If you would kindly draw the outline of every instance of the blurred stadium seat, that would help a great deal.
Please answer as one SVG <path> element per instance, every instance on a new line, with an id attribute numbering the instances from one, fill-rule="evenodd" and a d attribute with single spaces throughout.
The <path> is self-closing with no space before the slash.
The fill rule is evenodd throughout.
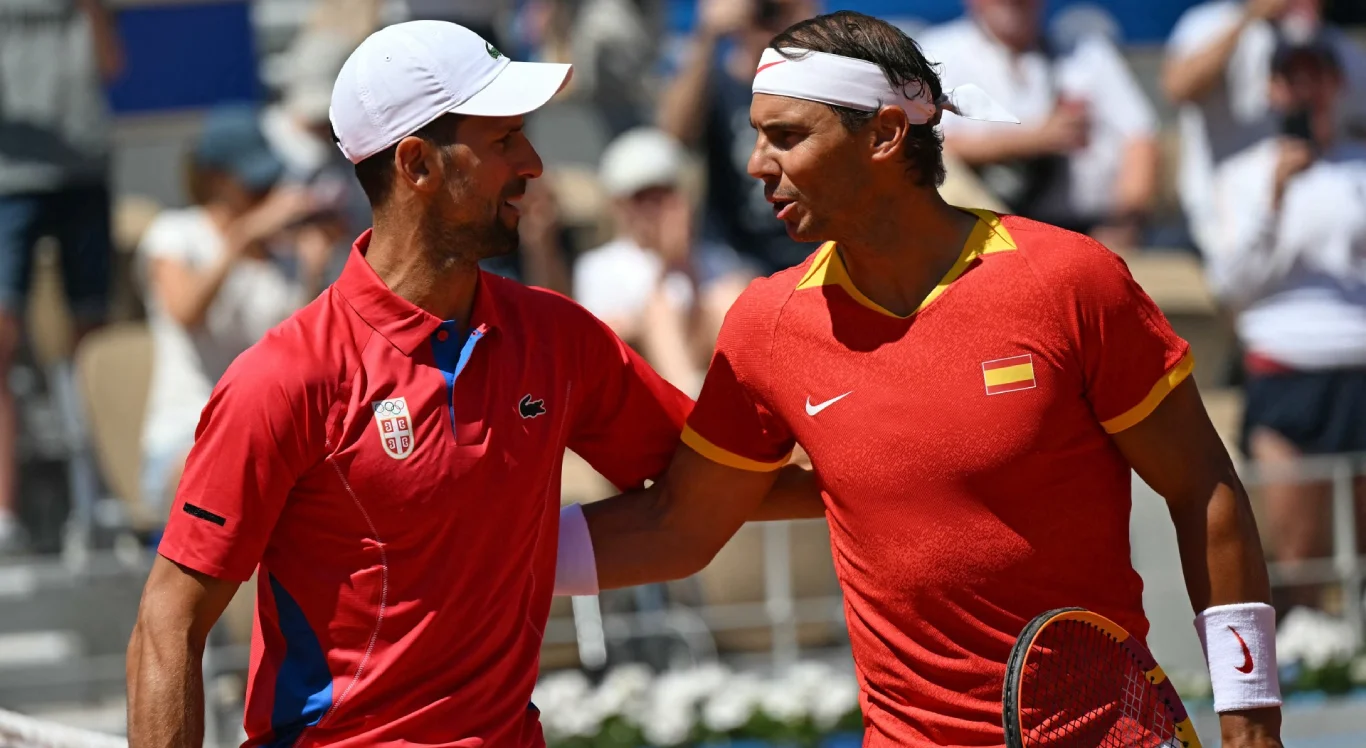
<path id="1" fill-rule="evenodd" d="M 146 325 L 139 323 L 119 323 L 94 332 L 85 338 L 76 353 L 76 379 L 87 410 L 86 415 L 97 463 L 107 487 L 122 504 L 132 530 L 139 532 L 148 532 L 158 527 L 162 521 L 143 502 L 139 482 L 141 460 L 140 437 L 152 366 L 152 339 Z"/>

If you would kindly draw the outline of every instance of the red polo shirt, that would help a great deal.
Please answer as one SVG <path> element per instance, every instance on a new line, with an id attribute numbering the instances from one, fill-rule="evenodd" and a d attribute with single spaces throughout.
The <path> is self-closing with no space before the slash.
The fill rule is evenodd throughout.
<path id="1" fill-rule="evenodd" d="M 234 362 L 205 409 L 159 552 L 174 562 L 215 577 L 243 582 L 260 569 L 245 723 L 249 746 L 542 746 L 536 711 L 529 704 L 552 594 L 562 453 L 570 447 L 623 490 L 664 472 L 691 404 L 583 308 L 560 296 L 481 272 L 469 334 L 392 294 L 364 260 L 369 234 L 361 235 L 338 282 Z"/>

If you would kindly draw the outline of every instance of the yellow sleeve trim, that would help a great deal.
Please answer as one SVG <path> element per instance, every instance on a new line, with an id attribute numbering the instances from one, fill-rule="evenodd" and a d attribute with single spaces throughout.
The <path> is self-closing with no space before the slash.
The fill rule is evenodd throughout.
<path id="1" fill-rule="evenodd" d="M 1144 399 L 1131 409 L 1117 417 L 1101 422 L 1101 426 L 1107 433 L 1114 434 L 1132 427 L 1148 417 L 1174 388 L 1188 377 L 1194 369 L 1194 357 L 1188 352 L 1180 361 L 1158 380 Z"/>
<path id="2" fill-rule="evenodd" d="M 791 453 L 776 462 L 762 462 L 743 457 L 721 448 L 713 444 L 695 431 L 689 426 L 685 426 L 681 438 L 682 442 L 703 456 L 716 463 L 730 467 L 753 472 L 771 472 L 784 466 L 791 459 Z"/>

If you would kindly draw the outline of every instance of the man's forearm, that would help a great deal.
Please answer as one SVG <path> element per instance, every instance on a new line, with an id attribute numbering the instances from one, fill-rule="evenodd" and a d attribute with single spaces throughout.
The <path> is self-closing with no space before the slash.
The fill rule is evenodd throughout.
<path id="1" fill-rule="evenodd" d="M 684 144 L 692 145 L 701 137 L 705 124 L 708 82 L 718 41 L 706 32 L 700 32 L 690 51 L 685 68 L 669 85 L 660 101 L 657 125 Z"/>
<path id="2" fill-rule="evenodd" d="M 1158 144 L 1155 138 L 1150 136 L 1140 136 L 1128 140 L 1124 147 L 1120 170 L 1115 187 L 1116 203 L 1116 212 L 1122 216 L 1133 217 L 1143 216 L 1150 212 L 1157 195 L 1158 177 L 1160 157 Z"/>
<path id="3" fill-rule="evenodd" d="M 1213 607 L 1241 603 L 1270 603 L 1270 589 L 1267 569 L 1256 526 L 1245 490 L 1230 465 L 1227 479 L 1219 484 L 1203 511 L 1191 510 L 1184 516 L 1174 516 L 1187 587 L 1193 608 L 1197 613 Z M 1219 718 L 1225 746 L 1278 745 L 1281 726 L 1280 708 L 1266 707 L 1222 712 Z"/>
<path id="4" fill-rule="evenodd" d="M 1188 593 L 1194 610 L 1199 612 L 1212 606 L 1244 602 L 1269 602 L 1270 590 L 1266 564 L 1255 522 L 1246 493 L 1233 468 L 1229 465 L 1227 477 L 1216 486 L 1207 502 L 1182 502 L 1188 509 L 1172 510 Z"/>
<path id="5" fill-rule="evenodd" d="M 670 509 L 661 486 L 657 484 L 651 488 L 627 493 L 585 505 L 583 509 L 592 540 L 600 589 L 613 589 L 680 579 L 698 573 L 720 549 L 708 547 L 704 540 L 693 538 L 684 530 L 671 528 L 669 518 Z"/>
<path id="6" fill-rule="evenodd" d="M 1252 19 L 1246 16 L 1210 44 L 1193 53 L 1168 59 L 1163 74 L 1162 86 L 1169 99 L 1177 103 L 1183 103 L 1193 101 L 1205 95 L 1215 84 L 1223 74 L 1243 32 Z"/>
<path id="7" fill-rule="evenodd" d="M 1043 154 L 1045 150 L 1041 147 L 1038 130 L 1030 128 L 994 128 L 990 133 L 977 135 L 957 134 L 945 138 L 945 149 L 967 165 L 973 167 L 1038 156 Z"/>
<path id="8" fill-rule="evenodd" d="M 138 628 L 130 645 L 127 665 L 129 698 L 128 711 L 129 748 L 199 748 L 203 745 L 204 729 L 204 695 L 202 671 L 202 650 L 194 650 L 187 641 L 151 641 Z"/>

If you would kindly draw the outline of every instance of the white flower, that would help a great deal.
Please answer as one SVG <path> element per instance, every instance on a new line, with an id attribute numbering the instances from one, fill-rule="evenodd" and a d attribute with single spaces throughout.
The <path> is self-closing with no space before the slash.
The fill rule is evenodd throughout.
<path id="1" fill-rule="evenodd" d="M 1276 642 L 1278 659 L 1283 663 L 1299 661 L 1309 668 L 1319 668 L 1333 661 L 1348 662 L 1355 651 L 1356 642 L 1349 624 L 1345 621 L 1322 612 L 1300 607 L 1291 610 L 1279 624 Z"/>
<path id="2" fill-rule="evenodd" d="M 776 721 L 790 725 L 798 723 L 809 714 L 809 685 L 799 679 L 787 677 L 779 677 L 763 684 L 759 700 L 759 705 L 763 712 Z"/>
<path id="3" fill-rule="evenodd" d="M 810 711 L 812 719 L 818 728 L 824 730 L 832 728 L 844 717 L 859 708 L 859 687 L 855 677 L 848 673 L 833 674 L 824 686 L 814 691 Z"/>
<path id="4" fill-rule="evenodd" d="M 755 713 L 764 690 L 764 686 L 757 677 L 751 674 L 738 674 L 713 693 L 706 701 L 702 713 L 704 724 L 711 730 L 721 733 L 726 733 L 739 728 L 746 724 Z"/>
<path id="5" fill-rule="evenodd" d="M 654 676 L 649 667 L 641 664 L 633 664 L 618 667 L 609 672 L 593 695 L 594 708 L 601 714 L 603 719 L 619 716 L 629 719 L 640 715 L 651 692 Z"/>
<path id="6" fill-rule="evenodd" d="M 644 737 L 650 744 L 658 746 L 672 746 L 681 744 L 690 737 L 695 722 L 692 708 L 684 706 L 681 702 L 660 702 L 656 700 L 647 720 L 640 724 Z"/>
<path id="7" fill-rule="evenodd" d="M 588 707 L 559 715 L 556 725 L 561 734 L 570 737 L 594 737 L 601 732 L 603 719 L 600 711 Z"/>
<path id="8" fill-rule="evenodd" d="M 547 675 L 538 682 L 533 692 L 532 700 L 541 712 L 542 725 L 548 736 L 555 737 L 580 735 L 590 728 L 589 723 L 595 721 L 595 709 L 591 708 L 591 693 L 588 679 L 580 671 L 566 671 Z M 595 729 L 589 734 L 597 734 Z"/>

